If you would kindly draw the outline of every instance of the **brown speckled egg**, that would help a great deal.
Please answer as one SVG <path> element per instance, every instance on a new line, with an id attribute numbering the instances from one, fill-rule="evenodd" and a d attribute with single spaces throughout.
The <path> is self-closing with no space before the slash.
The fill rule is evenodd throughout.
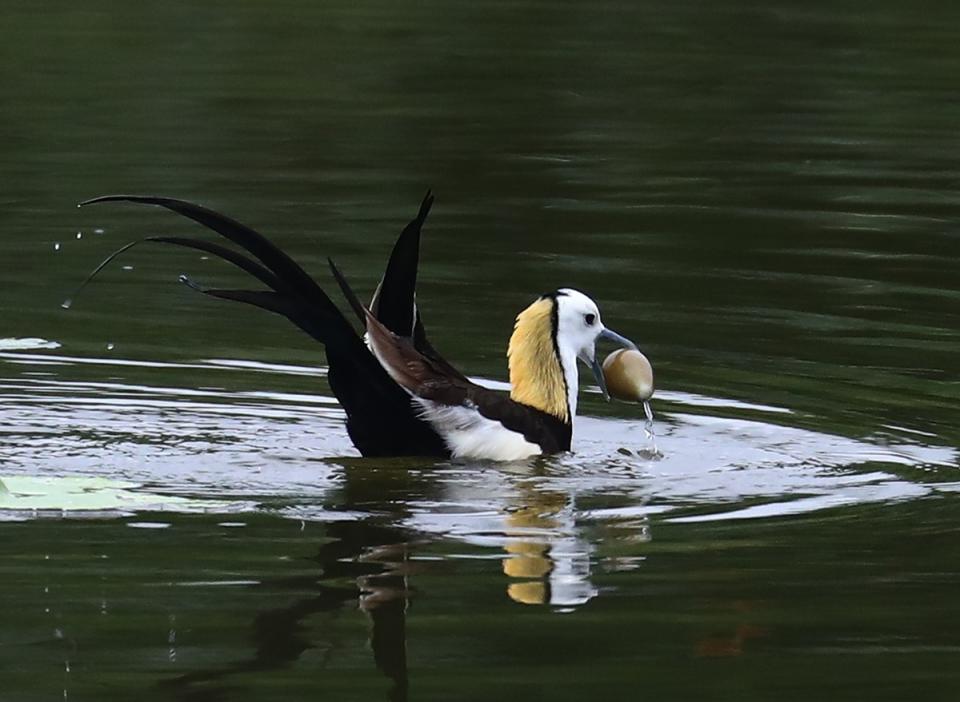
<path id="1" fill-rule="evenodd" d="M 641 402 L 648 400 L 654 394 L 654 382 L 652 366 L 648 360 L 640 351 L 632 349 L 618 349 L 607 356 L 603 363 L 603 372 L 609 394 L 615 398 L 628 401 Z"/>

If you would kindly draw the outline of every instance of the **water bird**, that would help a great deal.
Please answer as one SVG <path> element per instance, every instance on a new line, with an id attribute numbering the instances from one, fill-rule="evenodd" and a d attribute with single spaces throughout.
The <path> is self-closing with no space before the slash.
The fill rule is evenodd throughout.
<path id="1" fill-rule="evenodd" d="M 106 195 L 80 203 L 80 207 L 114 201 L 163 207 L 206 227 L 241 249 L 202 239 L 173 236 L 151 236 L 131 242 L 111 254 L 80 284 L 77 293 L 117 256 L 143 241 L 195 249 L 235 265 L 266 287 L 259 290 L 207 288 L 183 274 L 179 280 L 204 295 L 249 304 L 283 316 L 326 347 L 329 386 L 346 413 L 346 427 L 351 440 L 363 456 L 425 456 L 473 458 L 509 461 L 570 450 L 578 396 L 578 359 L 590 367 L 605 398 L 610 400 L 596 352 L 597 341 L 609 340 L 625 348 L 636 349 L 635 343 L 604 326 L 596 302 L 574 288 L 560 288 L 542 295 L 518 314 L 507 351 L 511 391 L 507 394 L 475 384 L 443 358 L 428 340 L 415 299 L 421 231 L 435 198 L 428 191 L 416 215 L 402 231 L 393 248 L 384 273 L 369 304 L 363 305 L 333 260 L 328 258 L 331 273 L 363 331 L 361 335 L 315 280 L 288 255 L 261 234 L 231 218 L 200 205 L 164 196 Z"/>

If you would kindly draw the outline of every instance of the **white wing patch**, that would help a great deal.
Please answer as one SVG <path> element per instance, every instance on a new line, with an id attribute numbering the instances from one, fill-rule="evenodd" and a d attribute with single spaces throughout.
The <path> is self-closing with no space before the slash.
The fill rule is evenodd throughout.
<path id="1" fill-rule="evenodd" d="M 454 457 L 486 459 L 500 461 L 513 461 L 525 459 L 542 453 L 540 446 L 526 440 L 522 434 L 509 430 L 497 421 L 483 417 L 475 407 L 446 405 L 414 396 L 413 401 L 420 406 L 422 417 L 428 421 L 444 440 Z"/>

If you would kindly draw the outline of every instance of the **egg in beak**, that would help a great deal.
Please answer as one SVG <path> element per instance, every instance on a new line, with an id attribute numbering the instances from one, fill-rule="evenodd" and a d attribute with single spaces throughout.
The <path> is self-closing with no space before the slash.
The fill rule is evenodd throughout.
<path id="1" fill-rule="evenodd" d="M 621 400 L 636 402 L 645 402 L 651 398 L 654 392 L 654 379 L 652 367 L 648 359 L 638 350 L 634 349 L 619 349 L 608 355 L 603 364 L 602 371 L 610 395 Z"/>
<path id="2" fill-rule="evenodd" d="M 605 400 L 609 401 L 610 397 L 608 390 L 608 383 L 610 379 L 605 373 L 606 361 L 602 367 L 597 357 L 595 345 L 592 350 L 592 354 L 588 357 L 581 356 L 581 358 L 591 369 L 598 385 Z M 613 353 L 620 353 L 626 351 L 632 351 L 642 356 L 639 352 L 635 343 L 623 336 L 609 329 L 604 328 L 597 337 L 597 341 L 604 339 L 615 343 L 624 347 Z M 614 394 L 615 398 L 621 396 Z"/>

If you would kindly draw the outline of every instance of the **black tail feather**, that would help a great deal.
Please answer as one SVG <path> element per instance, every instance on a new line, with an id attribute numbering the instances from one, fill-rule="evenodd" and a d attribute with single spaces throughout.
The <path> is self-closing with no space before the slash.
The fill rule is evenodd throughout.
<path id="1" fill-rule="evenodd" d="M 105 202 L 127 202 L 160 206 L 190 219 L 210 229 L 243 248 L 274 273 L 277 278 L 283 280 L 293 289 L 305 296 L 315 295 L 320 289 L 312 278 L 291 258 L 261 234 L 231 218 L 199 205 L 185 201 L 166 197 L 127 195 L 111 195 L 94 198 L 80 203 L 80 207 Z"/>
<path id="2" fill-rule="evenodd" d="M 253 276 L 272 289 L 284 292 L 285 286 L 273 273 L 256 262 L 238 252 L 215 243 L 194 239 L 180 237 L 150 236 L 126 244 L 113 252 L 97 266 L 77 288 L 71 297 L 64 302 L 63 306 L 69 308 L 85 287 L 116 258 L 130 249 L 142 243 L 165 243 L 194 249 L 208 253 L 231 263 Z"/>
<path id="3" fill-rule="evenodd" d="M 201 251 L 217 257 L 234 265 L 277 292 L 289 292 L 289 286 L 271 271 L 248 257 L 234 250 L 213 242 L 190 238 L 178 237 L 154 236 L 156 237 L 148 237 L 143 241 L 149 241 L 170 244 Z"/>
<path id="4" fill-rule="evenodd" d="M 409 337 L 413 336 L 416 319 L 415 293 L 419 259 L 420 238 L 422 227 L 434 201 L 432 194 L 429 190 L 423 199 L 417 216 L 407 224 L 396 241 L 387 264 L 384 274 L 371 302 L 370 308 L 376 318 L 391 331 L 400 336 Z"/>
<path id="5" fill-rule="evenodd" d="M 366 316 L 364 307 L 332 259 L 328 257 L 328 262 L 333 275 L 344 297 L 356 315 L 362 327 L 366 328 Z"/>
<path id="6" fill-rule="evenodd" d="M 331 388 L 346 411 L 348 434 L 363 455 L 450 455 L 441 437 L 415 413 L 408 394 L 394 382 L 368 349 L 354 328 L 315 281 L 285 253 L 257 232 L 225 216 L 198 205 L 176 199 L 148 196 L 115 195 L 96 198 L 81 204 L 120 201 L 162 206 L 205 226 L 241 247 L 258 261 L 220 244 L 182 237 L 148 237 L 144 240 L 181 246 L 206 252 L 235 265 L 266 285 L 270 290 L 234 290 L 205 288 L 184 275 L 180 280 L 207 296 L 246 303 L 286 317 L 303 331 L 326 346 L 329 369 L 328 378 Z M 335 277 L 355 312 L 363 307 L 343 277 L 331 262 Z M 139 241 L 117 250 L 90 274 L 80 290 L 114 259 Z M 432 200 L 428 193 L 417 219 L 407 227 L 416 226 L 415 240 Z M 414 284 L 416 270 L 414 257 Z"/>
<path id="7" fill-rule="evenodd" d="M 186 275 L 181 275 L 180 280 L 194 290 L 210 297 L 244 303 L 283 316 L 308 335 L 326 345 L 333 341 L 325 324 L 319 322 L 310 315 L 309 309 L 294 299 L 280 293 L 265 291 L 207 288 L 198 284 Z"/>
<path id="8" fill-rule="evenodd" d="M 328 329 L 324 344 L 352 335 L 356 337 L 356 332 L 325 293 L 307 273 L 283 251 L 258 232 L 226 216 L 204 207 L 185 201 L 166 197 L 125 195 L 100 196 L 79 204 L 82 206 L 106 202 L 128 202 L 161 206 L 201 224 L 242 247 L 264 265 L 259 264 L 228 248 L 204 242 L 198 246 L 199 240 L 171 237 L 152 237 L 151 240 L 164 241 L 207 251 L 237 265 L 275 290 L 299 298 L 306 307 L 312 308 L 314 316 L 322 316 Z"/>
<path id="9" fill-rule="evenodd" d="M 185 274 L 181 274 L 179 278 L 181 282 L 197 292 L 212 297 L 245 303 L 291 318 L 301 313 L 294 300 L 278 292 L 231 289 L 223 289 L 209 288 L 201 285 Z"/>

